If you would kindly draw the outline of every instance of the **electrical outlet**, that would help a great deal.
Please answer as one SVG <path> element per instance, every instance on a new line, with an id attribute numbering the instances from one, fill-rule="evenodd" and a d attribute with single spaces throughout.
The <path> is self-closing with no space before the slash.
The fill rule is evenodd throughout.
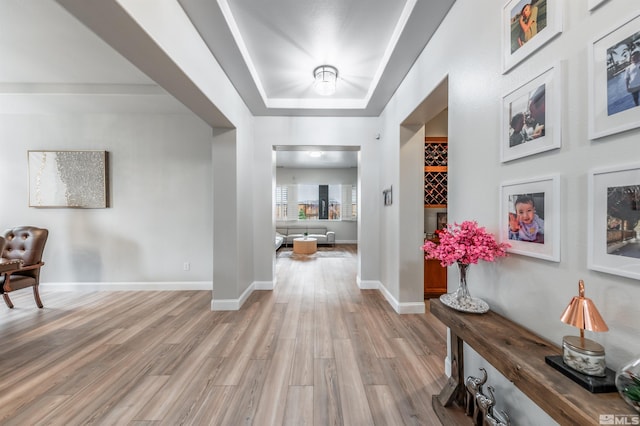
<path id="1" fill-rule="evenodd" d="M 190 263 L 188 262 L 184 262 L 183 265 L 183 270 L 185 271 L 189 271 L 190 269 Z"/>

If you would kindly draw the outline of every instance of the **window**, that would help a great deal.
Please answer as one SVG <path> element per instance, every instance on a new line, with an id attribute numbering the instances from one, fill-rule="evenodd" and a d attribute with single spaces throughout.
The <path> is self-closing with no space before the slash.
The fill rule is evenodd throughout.
<path id="1" fill-rule="evenodd" d="M 357 217 L 357 189 L 356 185 L 352 185 L 351 188 L 351 219 L 356 221 Z"/>
<path id="2" fill-rule="evenodd" d="M 319 197 L 319 185 L 301 185 L 303 184 L 297 186 L 298 202 L 298 220 L 316 220 L 320 217 L 318 215 Z"/>
<path id="3" fill-rule="evenodd" d="M 331 220 L 335 221 L 344 220 L 355 220 L 357 216 L 357 202 L 356 185 L 338 185 L 299 184 L 297 185 L 277 185 L 275 195 L 275 210 L 276 220 Z"/>
<path id="4" fill-rule="evenodd" d="M 342 196 L 341 191 L 341 185 L 329 185 L 329 189 L 328 193 L 329 203 L 328 220 L 340 220 L 342 216 L 341 215 Z"/>
<path id="5" fill-rule="evenodd" d="M 286 220 L 288 216 L 288 187 L 285 185 L 277 185 L 276 188 L 275 200 L 276 216 L 276 220 Z"/>

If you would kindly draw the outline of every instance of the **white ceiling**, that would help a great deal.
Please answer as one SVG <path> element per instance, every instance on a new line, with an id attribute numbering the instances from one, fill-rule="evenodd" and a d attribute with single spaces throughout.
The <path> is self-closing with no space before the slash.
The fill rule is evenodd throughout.
<path id="1" fill-rule="evenodd" d="M 254 115 L 325 116 L 378 116 L 401 82 L 455 0 L 197 0 L 164 0 L 178 2 L 203 38 L 212 53 Z M 160 111 L 187 110 L 176 99 L 166 96 L 166 91 L 136 67 L 123 56 L 90 30 L 92 22 L 81 22 L 54 0 L 1 0 L 0 5 L 0 79 L 1 112 L 20 111 L 24 101 L 19 95 L 30 94 L 40 102 L 54 102 L 53 108 L 60 107 L 50 93 L 131 95 L 130 109 L 139 106 Z M 338 67 L 339 75 L 336 93 L 328 98 L 313 93 L 313 69 L 322 63 Z M 67 0 L 57 0 L 76 15 L 74 8 L 87 10 L 94 6 Z M 162 85 L 178 99 L 189 99 L 166 85 Z M 77 109 L 88 108 L 86 103 L 75 101 Z M 339 157 L 338 152 L 324 158 Z"/>
<path id="2" fill-rule="evenodd" d="M 455 0 L 234 0 L 178 0 L 220 64 L 254 115 L 378 116 L 397 88 L 435 31 Z M 336 93 L 328 97 L 317 95 L 312 89 L 314 68 L 324 64 L 335 66 L 339 73 Z"/>
<path id="3" fill-rule="evenodd" d="M 356 168 L 358 164 L 358 151 L 352 147 L 298 146 L 295 147 L 287 146 L 282 147 L 276 147 L 276 166 L 279 168 Z"/>

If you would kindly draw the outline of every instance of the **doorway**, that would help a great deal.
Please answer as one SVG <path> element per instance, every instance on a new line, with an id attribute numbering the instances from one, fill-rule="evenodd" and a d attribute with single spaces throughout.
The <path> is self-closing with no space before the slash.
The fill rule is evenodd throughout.
<path id="1" fill-rule="evenodd" d="M 401 229 L 403 240 L 418 240 L 423 244 L 425 240 L 436 238 L 436 230 L 441 229 L 442 225 L 447 223 L 448 213 L 448 111 L 448 77 L 445 77 L 438 85 L 408 117 L 402 124 L 402 133 L 409 133 L 402 139 L 413 144 L 412 151 L 414 155 L 410 157 L 401 155 L 401 170 L 411 168 L 411 174 L 405 173 L 405 183 L 401 173 L 401 182 L 412 188 L 410 193 L 411 199 L 401 207 L 409 218 L 415 214 L 420 216 L 422 221 L 411 221 L 411 229 Z M 428 299 L 447 292 L 447 278 L 446 269 L 441 266 L 438 261 L 426 261 L 422 252 L 405 254 L 410 257 L 403 262 L 406 266 L 401 273 L 401 283 L 421 283 L 420 289 L 411 288 L 411 293 L 417 293 L 412 297 Z M 419 200 L 421 207 L 417 211 L 414 202 Z M 431 153 L 428 148 L 433 148 Z M 402 146 L 401 151 L 406 148 Z M 418 162 L 416 156 L 420 157 Z"/>
<path id="2" fill-rule="evenodd" d="M 337 245 L 348 245 L 357 247 L 358 242 L 359 182 L 359 167 L 360 147 L 356 146 L 274 146 L 273 199 L 273 225 L 274 239 L 284 238 L 279 251 L 287 251 L 291 249 L 294 239 L 303 237 L 306 232 L 308 237 L 317 239 L 317 251 L 322 254 L 333 249 Z M 277 277 L 274 266 L 274 282 Z"/>

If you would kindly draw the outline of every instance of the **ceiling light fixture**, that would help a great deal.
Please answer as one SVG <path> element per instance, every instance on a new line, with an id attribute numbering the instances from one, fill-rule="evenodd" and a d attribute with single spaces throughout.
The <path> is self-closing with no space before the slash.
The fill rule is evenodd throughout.
<path id="1" fill-rule="evenodd" d="M 311 151 L 310 153 L 309 151 L 309 156 L 314 158 L 318 158 L 322 156 L 323 154 L 323 152 L 321 151 Z"/>
<path id="2" fill-rule="evenodd" d="M 336 83 L 338 71 L 335 67 L 328 65 L 322 65 L 315 68 L 313 72 L 314 78 L 315 79 L 314 86 L 315 91 L 319 94 L 323 96 L 328 96 L 334 94 L 336 89 Z"/>

